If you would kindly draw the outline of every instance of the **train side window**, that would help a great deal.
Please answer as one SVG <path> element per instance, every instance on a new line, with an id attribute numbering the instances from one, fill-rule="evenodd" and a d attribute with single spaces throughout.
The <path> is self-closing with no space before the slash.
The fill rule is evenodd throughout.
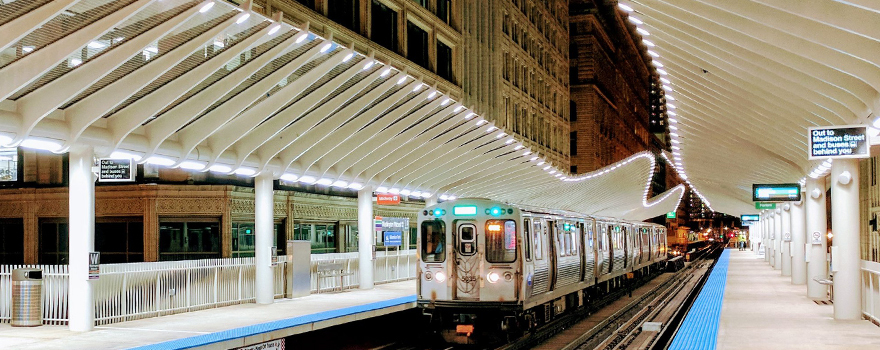
<path id="1" fill-rule="evenodd" d="M 572 254 L 576 256 L 579 252 L 579 243 L 578 245 L 580 232 L 578 224 L 575 224 L 571 226 L 572 233 L 571 231 L 572 249 Z"/>
<path id="2" fill-rule="evenodd" d="M 524 219 L 523 228 L 523 245 L 525 253 L 526 261 L 532 261 L 532 255 L 531 232 L 531 223 L 529 219 Z"/>
<path id="3" fill-rule="evenodd" d="M 485 238 L 486 260 L 491 263 L 510 263 L 516 261 L 516 221 L 512 220 L 488 220 L 486 223 L 486 234 Z"/>
<path id="4" fill-rule="evenodd" d="M 470 224 L 463 224 L 459 226 L 459 253 L 465 256 L 470 256 L 475 254 L 477 250 L 476 247 L 475 233 L 476 229 L 474 225 Z"/>
<path id="5" fill-rule="evenodd" d="M 532 223 L 534 224 L 532 234 L 532 243 L 533 243 L 535 259 L 538 260 L 543 260 L 543 237 L 541 236 L 542 230 L 541 220 L 536 220 Z"/>
<path id="6" fill-rule="evenodd" d="M 593 248 L 594 244 L 593 239 L 593 234 L 592 225 L 582 224 L 583 231 L 585 235 L 585 240 L 586 238 L 587 242 L 589 248 Z"/>
<path id="7" fill-rule="evenodd" d="M 423 221 L 421 225 L 421 240 L 422 250 L 421 254 L 423 262 L 441 262 L 445 261 L 445 244 L 446 240 L 445 233 L 445 224 L 443 221 L 436 220 L 432 221 Z"/>

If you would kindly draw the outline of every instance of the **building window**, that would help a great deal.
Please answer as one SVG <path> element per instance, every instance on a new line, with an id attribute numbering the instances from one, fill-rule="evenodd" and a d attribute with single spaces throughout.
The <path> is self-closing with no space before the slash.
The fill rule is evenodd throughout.
<path id="1" fill-rule="evenodd" d="M 425 8 L 429 7 L 428 6 L 428 0 L 412 0 L 416 3 Z"/>
<path id="2" fill-rule="evenodd" d="M 159 261 L 166 261 L 187 260 L 217 258 L 221 258 L 220 227 L 220 222 L 215 220 L 197 221 L 190 219 L 180 219 L 160 222 L 159 233 Z"/>
<path id="3" fill-rule="evenodd" d="M 0 182 L 14 182 L 18 181 L 18 148 L 0 148 Z"/>
<path id="4" fill-rule="evenodd" d="M 577 107 L 576 103 L 572 100 L 571 102 L 570 100 L 570 112 L 569 117 L 570 115 L 570 121 L 573 122 L 577 121 Z"/>
<path id="5" fill-rule="evenodd" d="M 574 131 L 570 133 L 570 155 L 572 156 L 576 156 L 577 154 L 577 133 L 578 132 Z"/>
<path id="6" fill-rule="evenodd" d="M 23 253 L 24 249 L 24 228 L 22 219 L 18 218 L 16 219 L 0 219 L 0 265 L 15 265 L 24 263 Z"/>
<path id="7" fill-rule="evenodd" d="M 232 227 L 232 257 L 255 257 L 255 224 L 252 222 L 233 222 Z M 274 225 L 273 245 L 277 248 L 278 255 L 284 255 L 286 250 L 286 237 L 285 226 L 283 222 L 276 222 Z"/>
<path id="8" fill-rule="evenodd" d="M 397 38 L 397 13 L 377 0 L 373 0 L 371 8 L 371 40 L 386 48 L 396 52 L 398 51 Z"/>
<path id="9" fill-rule="evenodd" d="M 311 253 L 316 254 L 329 253 L 333 253 L 337 252 L 337 223 L 300 223 L 294 225 L 294 240 L 306 240 L 311 242 Z"/>
<path id="10" fill-rule="evenodd" d="M 315 8 L 315 0 L 295 0 L 298 2 L 309 8 L 314 10 Z"/>
<path id="11" fill-rule="evenodd" d="M 436 10 L 435 14 L 445 23 L 449 24 L 451 19 L 450 16 L 450 12 L 451 0 L 436 0 Z"/>
<path id="12" fill-rule="evenodd" d="M 411 22 L 407 22 L 407 58 L 413 62 L 427 69 L 430 69 L 428 55 L 428 32 Z"/>
<path id="13" fill-rule="evenodd" d="M 141 218 L 121 218 L 117 219 L 100 219 L 103 221 L 95 223 L 95 251 L 101 252 L 101 263 L 120 263 L 143 262 L 144 245 L 143 222 Z"/>
<path id="14" fill-rule="evenodd" d="M 437 43 L 437 74 L 443 78 L 449 81 L 454 81 L 453 76 L 452 62 L 453 58 L 452 53 L 452 49 L 439 40 Z"/>
<path id="15" fill-rule="evenodd" d="M 359 0 L 334 0 L 330 6 L 328 6 L 328 18 L 356 32 L 360 32 Z"/>
<path id="16" fill-rule="evenodd" d="M 39 264 L 46 265 L 69 264 L 68 255 L 69 244 L 68 241 L 68 224 L 66 220 L 52 219 L 40 219 L 39 228 Z"/>
<path id="17" fill-rule="evenodd" d="M 572 165 L 571 167 L 570 165 L 570 173 L 573 174 L 577 174 L 577 167 L 576 165 Z"/>

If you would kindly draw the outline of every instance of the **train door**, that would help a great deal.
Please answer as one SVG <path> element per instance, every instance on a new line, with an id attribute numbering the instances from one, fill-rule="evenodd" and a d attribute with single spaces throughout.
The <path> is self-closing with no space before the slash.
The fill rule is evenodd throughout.
<path id="1" fill-rule="evenodd" d="M 550 279 L 549 290 L 554 290 L 556 283 L 556 271 L 558 263 L 557 252 L 560 247 L 557 246 L 556 223 L 555 221 L 547 220 L 544 226 L 544 230 L 545 236 L 549 237 L 549 244 L 547 244 L 548 250 L 548 256 L 550 264 Z"/>
<path id="2" fill-rule="evenodd" d="M 524 258 L 523 269 L 523 276 L 525 276 L 524 291 L 524 296 L 531 296 L 533 289 L 533 282 L 535 270 L 535 264 L 533 263 L 534 249 L 532 233 L 533 229 L 531 221 L 528 217 L 523 220 L 522 228 L 523 234 L 522 233 L 523 242 L 522 240 Z"/>
<path id="3" fill-rule="evenodd" d="M 584 246 L 584 280 L 591 283 L 595 282 L 596 274 L 596 245 L 594 231 L 594 221 L 588 221 L 584 223 L 581 223 L 582 227 Z"/>
<path id="4" fill-rule="evenodd" d="M 477 232 L 477 228 L 472 222 L 457 222 L 457 228 L 455 236 L 456 245 L 454 262 L 455 266 L 455 275 L 452 281 L 454 284 L 454 299 L 461 300 L 479 300 L 480 294 L 480 288 L 479 284 L 480 274 L 480 255 L 478 251 Z"/>

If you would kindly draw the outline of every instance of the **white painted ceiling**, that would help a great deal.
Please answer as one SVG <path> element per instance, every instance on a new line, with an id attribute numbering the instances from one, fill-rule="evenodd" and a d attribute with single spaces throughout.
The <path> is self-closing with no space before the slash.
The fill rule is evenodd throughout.
<path id="1" fill-rule="evenodd" d="M 359 189 L 367 185 L 377 191 L 444 198 L 468 196 L 631 219 L 646 219 L 674 210 L 684 193 L 682 185 L 649 200 L 647 187 L 654 169 L 654 156 L 642 152 L 610 167 L 574 179 L 559 172 L 514 139 L 458 103 L 406 73 L 406 67 L 390 67 L 314 34 L 237 8 L 223 1 L 151 0 L 19 0 L 0 4 L 0 145 L 29 147 L 61 152 L 84 145 L 93 146 L 99 156 L 126 156 L 157 165 L 248 176 L 268 172 L 285 181 Z"/>
<path id="2" fill-rule="evenodd" d="M 663 77 L 669 81 L 672 108 L 680 154 L 676 156 L 678 166 L 685 169 L 690 182 L 707 198 L 714 210 L 736 215 L 755 212 L 750 193 L 752 183 L 798 182 L 818 164 L 807 160 L 807 127 L 874 123 L 880 100 L 880 0 L 831 1 L 825 0 L 620 0 L 620 9 L 636 19 L 631 21 L 648 33 L 643 38 L 655 46 L 648 48 L 658 55 L 654 60 L 662 65 Z"/>

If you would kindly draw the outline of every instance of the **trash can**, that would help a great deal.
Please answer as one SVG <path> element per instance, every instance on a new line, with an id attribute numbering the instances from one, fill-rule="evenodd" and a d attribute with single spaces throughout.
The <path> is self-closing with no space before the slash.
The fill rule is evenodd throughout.
<path id="1" fill-rule="evenodd" d="M 42 312 L 41 297 L 43 273 L 41 269 L 24 268 L 13 270 L 12 275 L 12 326 L 38 326 L 42 325 Z"/>

